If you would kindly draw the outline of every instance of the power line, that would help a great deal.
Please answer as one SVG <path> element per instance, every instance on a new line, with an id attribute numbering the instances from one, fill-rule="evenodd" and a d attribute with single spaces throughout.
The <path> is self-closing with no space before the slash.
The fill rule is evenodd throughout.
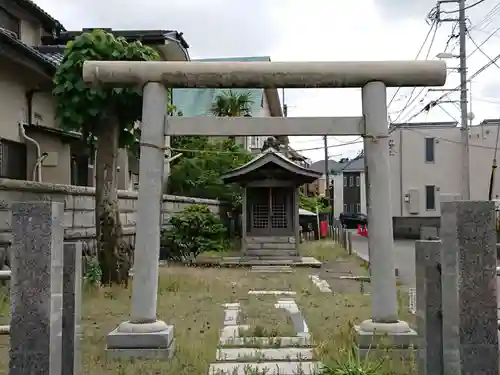
<path id="1" fill-rule="evenodd" d="M 462 141 L 454 140 L 446 138 L 433 135 L 431 136 L 436 139 L 444 142 L 456 144 L 460 145 L 464 145 Z M 470 147 L 481 149 L 495 150 L 495 147 L 488 146 L 476 144 L 469 144 L 469 148 Z M 429 137 L 430 135 L 431 134 L 427 133 L 406 127 L 403 129 L 406 130 L 422 135 L 424 137 Z M 496 126 L 500 129 L 500 124 Z"/>
<path id="2" fill-rule="evenodd" d="M 479 0 L 474 3 L 470 5 L 463 8 L 463 10 L 467 10 L 472 8 L 486 1 L 484 0 Z M 457 13 L 460 11 L 458 10 L 453 10 L 451 11 L 441 11 L 438 13 L 451 14 Z"/>
<path id="3" fill-rule="evenodd" d="M 455 121 L 458 123 L 458 120 L 445 109 L 441 104 L 436 105 L 446 114 L 450 117 Z"/>
<path id="4" fill-rule="evenodd" d="M 413 95 L 415 92 L 417 88 L 415 87 L 414 86 L 409 96 L 408 100 L 402 109 L 400 110 L 398 115 L 394 121 L 395 122 L 399 121 L 398 120 L 406 109 L 412 104 L 425 89 L 426 88 L 421 88 L 418 94 L 412 99 Z M 438 27 L 437 26 L 437 22 L 435 22 L 434 32 L 433 33 L 425 59 L 427 60 L 428 59 L 434 43 L 436 36 Z"/>
<path id="5" fill-rule="evenodd" d="M 246 151 L 237 152 L 237 151 L 212 150 L 195 149 L 179 148 L 169 148 L 170 150 L 180 152 L 204 153 L 213 154 L 246 154 Z M 359 144 L 363 143 L 363 140 L 359 140 L 363 137 L 358 137 L 357 139 L 350 142 L 346 142 L 341 144 L 333 145 L 329 145 L 327 149 Z M 318 150 L 322 150 L 325 148 L 322 146 L 316 147 L 301 149 L 293 149 L 297 152 L 302 152 Z"/>
<path id="6" fill-rule="evenodd" d="M 489 25 L 494 17 L 500 12 L 500 3 L 496 3 L 493 7 L 483 18 L 483 19 L 476 24 L 471 26 L 471 29 L 474 29 L 479 30 Z"/>
<path id="7" fill-rule="evenodd" d="M 170 148 L 170 150 L 180 152 L 204 153 L 217 154 L 242 154 L 247 152 L 236 152 L 232 151 L 212 150 L 194 149 L 176 148 Z M 358 137 L 356 140 L 336 145 L 329 145 L 328 148 L 336 148 L 344 146 L 355 145 L 363 143 L 362 137 Z M 427 137 L 431 134 L 407 127 L 394 127 L 393 130 L 407 130 L 420 135 Z M 462 145 L 464 142 L 457 140 L 453 140 L 448 138 L 432 135 L 432 137 L 441 141 L 455 144 Z M 491 150 L 495 150 L 496 147 L 489 146 L 476 144 L 469 144 L 470 147 L 474 148 Z M 294 151 L 298 152 L 302 152 L 319 150 L 323 150 L 325 148 L 322 146 L 320 147 L 309 148 L 303 149 L 295 149 Z M 497 127 L 500 128 L 500 123 Z"/>
<path id="8" fill-rule="evenodd" d="M 452 91 L 459 89 L 460 85 L 455 88 L 449 92 L 445 93 L 437 99 L 432 101 L 427 104 L 419 111 L 406 120 L 407 123 L 412 120 L 416 117 L 424 112 L 427 112 L 436 105 L 435 103 L 445 98 L 452 93 Z M 499 31 L 500 31 L 499 27 L 492 32 L 488 34 L 490 35 L 480 43 L 472 52 L 467 55 L 467 59 L 471 57 L 475 53 Z M 492 64 L 488 64 L 477 71 L 474 75 L 469 78 L 466 82 L 469 82 Z M 496 12 L 500 12 L 500 2 L 489 12 L 492 13 L 496 8 Z M 476 28 L 477 26 L 472 27 Z"/>
<path id="9" fill-rule="evenodd" d="M 422 113 L 427 111 L 431 108 L 435 106 L 438 102 L 447 97 L 451 92 L 459 89 L 461 85 L 458 85 L 458 86 L 446 93 L 442 95 L 437 99 L 432 101 L 425 106 L 418 112 L 407 120 L 408 123 L 410 121 Z M 480 74 L 489 67 L 494 64 L 500 59 L 500 54 L 489 61 L 488 63 L 478 70 L 473 74 L 466 80 L 467 83 L 478 76 Z"/>
<path id="10" fill-rule="evenodd" d="M 470 34 L 471 33 L 467 33 L 467 35 L 469 39 L 476 47 L 478 51 L 482 54 L 493 64 L 498 68 L 500 69 L 500 66 L 495 62 L 497 61 L 493 61 L 489 55 L 484 52 L 481 48 L 473 39 Z"/>
<path id="11" fill-rule="evenodd" d="M 434 20 L 431 24 L 430 29 L 429 29 L 421 46 L 416 55 L 415 60 L 418 59 L 418 58 L 420 54 L 423 50 L 434 28 L 438 29 L 437 28 L 437 22 L 435 21 Z M 389 107 L 393 102 L 399 92 L 401 88 L 402 87 L 398 87 L 396 91 L 389 102 L 387 106 Z"/>

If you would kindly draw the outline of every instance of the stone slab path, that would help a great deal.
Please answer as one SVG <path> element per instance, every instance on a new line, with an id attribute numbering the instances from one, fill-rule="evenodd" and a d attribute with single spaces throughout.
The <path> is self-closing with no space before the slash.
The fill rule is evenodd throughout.
<path id="1" fill-rule="evenodd" d="M 209 375 L 244 375 L 257 373 L 264 373 L 268 375 L 305 375 L 314 374 L 321 364 L 314 360 L 314 349 L 311 342 L 308 326 L 298 306 L 293 298 L 294 292 L 288 291 L 254 290 L 247 293 L 251 296 L 265 295 L 276 296 L 277 300 L 275 307 L 286 310 L 290 315 L 296 336 L 290 337 L 240 337 L 239 332 L 250 327 L 238 324 L 238 319 L 240 311 L 240 303 L 225 303 L 224 322 L 216 355 L 216 361 L 210 365 Z"/>

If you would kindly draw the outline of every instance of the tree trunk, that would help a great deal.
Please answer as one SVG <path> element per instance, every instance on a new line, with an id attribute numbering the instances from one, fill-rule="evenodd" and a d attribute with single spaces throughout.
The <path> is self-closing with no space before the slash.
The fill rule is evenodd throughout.
<path id="1" fill-rule="evenodd" d="M 116 117 L 111 117 L 110 121 L 102 126 L 103 131 L 99 135 L 97 143 L 96 167 L 96 199 L 95 203 L 96 227 L 98 249 L 98 258 L 102 273 L 102 284 L 107 285 L 114 283 L 127 284 L 130 265 L 130 248 L 124 244 L 123 240 L 119 209 L 119 202 L 117 192 L 117 166 L 119 131 L 119 123 Z"/>

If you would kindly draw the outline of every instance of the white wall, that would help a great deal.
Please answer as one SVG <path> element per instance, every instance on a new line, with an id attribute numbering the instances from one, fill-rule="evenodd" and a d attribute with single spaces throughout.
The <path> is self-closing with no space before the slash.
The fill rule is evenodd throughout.
<path id="1" fill-rule="evenodd" d="M 400 128 L 392 132 L 390 137 L 391 145 L 389 150 L 390 156 L 391 179 L 392 213 L 394 217 L 435 217 L 440 216 L 440 201 L 448 200 L 452 197 L 460 196 L 462 179 L 462 155 L 461 130 L 457 127 L 434 125 L 421 126 L 415 125 Z M 472 126 L 469 131 L 470 184 L 472 200 L 487 200 L 498 126 L 494 124 Z M 425 162 L 425 137 L 435 137 L 435 160 L 432 164 Z M 436 186 L 435 198 L 436 202 L 436 210 L 426 210 L 426 203 L 425 188 L 426 184 Z M 404 195 L 412 190 L 416 191 L 418 196 L 418 213 L 414 214 L 410 213 L 410 204 L 404 201 Z M 365 174 L 361 172 L 361 211 L 366 214 L 366 183 Z M 500 166 L 496 172 L 493 197 L 500 198 Z M 334 176 L 339 179 L 335 191 L 336 197 L 342 197 L 342 176 Z M 335 202 L 335 211 L 342 211 L 342 199 L 337 198 Z M 500 165 L 500 149 L 497 158 Z"/>
<path id="2" fill-rule="evenodd" d="M 411 127 L 398 129 L 391 134 L 391 140 L 392 146 L 390 151 L 392 208 L 393 216 L 403 217 L 414 216 L 440 216 L 440 195 L 454 195 L 460 192 L 461 175 L 460 159 L 461 161 L 460 130 L 455 127 L 441 127 L 437 126 L 427 127 L 415 127 Z M 425 193 L 427 185 L 432 185 L 436 187 L 435 198 L 437 207 L 433 210 L 426 210 L 426 198 Z M 425 141 L 427 137 L 435 138 L 434 148 L 435 156 L 435 162 L 425 162 Z M 404 195 L 413 192 L 417 208 L 416 213 L 410 213 L 410 204 L 404 200 Z"/>

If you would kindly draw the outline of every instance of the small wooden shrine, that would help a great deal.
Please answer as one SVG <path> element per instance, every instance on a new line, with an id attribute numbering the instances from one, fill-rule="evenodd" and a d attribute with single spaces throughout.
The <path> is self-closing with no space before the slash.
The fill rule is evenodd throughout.
<path id="1" fill-rule="evenodd" d="M 299 187 L 304 184 L 314 182 L 322 174 L 296 164 L 272 147 L 270 147 L 244 165 L 229 172 L 222 176 L 224 183 L 236 183 L 244 187 L 242 209 L 242 249 L 245 255 L 262 258 L 292 258 L 298 256 L 297 247 L 300 239 L 299 210 Z"/>

